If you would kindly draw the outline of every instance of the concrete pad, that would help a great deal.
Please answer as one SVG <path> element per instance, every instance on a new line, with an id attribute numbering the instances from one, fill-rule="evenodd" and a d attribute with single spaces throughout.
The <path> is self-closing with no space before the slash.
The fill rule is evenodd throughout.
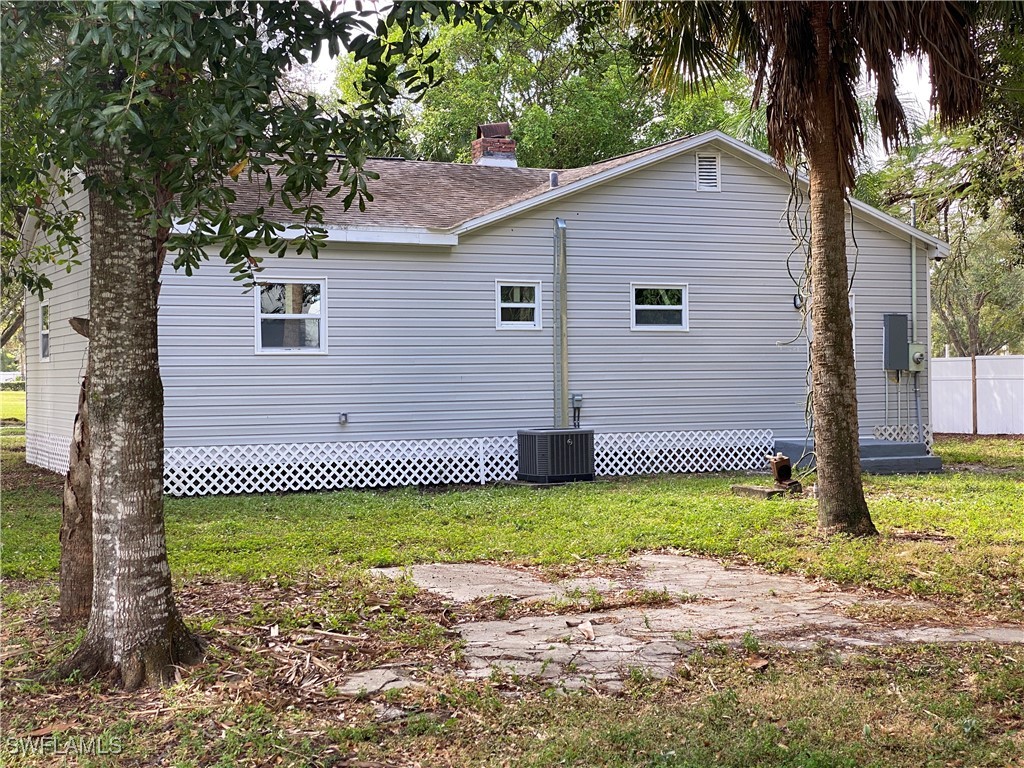
<path id="1" fill-rule="evenodd" d="M 634 556 L 630 562 L 640 567 L 640 575 L 627 584 L 607 579 L 576 579 L 552 584 L 520 570 L 480 564 L 443 564 L 414 566 L 410 569 L 377 569 L 378 573 L 393 578 L 408 573 L 417 585 L 461 603 L 502 594 L 522 600 L 566 599 L 579 592 L 631 589 L 697 595 L 702 599 L 664 607 L 618 609 L 568 615 L 527 616 L 515 620 L 467 622 L 456 627 L 465 642 L 466 677 L 487 678 L 494 670 L 556 682 L 567 689 L 586 687 L 620 690 L 632 667 L 653 678 L 670 676 L 683 655 L 695 648 L 690 638 L 718 638 L 738 644 L 749 631 L 762 643 L 807 650 L 822 641 L 846 647 L 869 647 L 902 643 L 934 643 L 987 642 L 1024 644 L 1024 626 L 890 628 L 851 618 L 843 612 L 854 603 L 872 606 L 928 608 L 927 602 L 865 596 L 794 576 L 776 575 L 745 566 L 725 566 L 715 560 L 661 553 Z M 373 679 L 350 682 L 371 692 L 371 682 L 379 692 L 401 681 Z"/>
<path id="2" fill-rule="evenodd" d="M 393 668 L 379 668 L 357 673 L 349 677 L 336 689 L 340 695 L 353 697 L 370 696 L 392 690 L 411 687 L 424 687 L 422 683 L 415 681 Z"/>
<path id="3" fill-rule="evenodd" d="M 556 583 L 546 582 L 529 573 L 496 565 L 469 563 L 415 565 L 409 568 L 383 568 L 371 569 L 372 573 L 395 579 L 409 574 L 417 586 L 448 598 L 459 603 L 466 603 L 485 598 L 505 596 L 524 601 L 558 599 L 569 599 L 578 592 L 584 596 L 591 591 L 606 592 L 624 587 L 615 582 L 602 578 L 581 578 Z"/>
<path id="4" fill-rule="evenodd" d="M 750 600 L 760 597 L 773 597 L 783 595 L 811 595 L 821 592 L 821 586 L 800 577 L 769 574 L 750 567 L 738 566 L 725 566 L 714 560 L 672 554 L 654 553 L 632 557 L 630 562 L 642 567 L 641 587 L 650 590 L 666 590 L 672 593 L 687 593 L 711 599 L 721 599 L 732 598 Z"/>

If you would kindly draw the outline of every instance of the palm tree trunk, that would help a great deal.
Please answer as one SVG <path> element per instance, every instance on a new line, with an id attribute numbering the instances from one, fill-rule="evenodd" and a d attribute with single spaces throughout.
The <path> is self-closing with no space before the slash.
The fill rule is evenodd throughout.
<path id="1" fill-rule="evenodd" d="M 868 510 L 861 481 L 856 383 L 851 320 L 849 306 L 845 222 L 846 196 L 842 180 L 841 151 L 837 139 L 837 108 L 829 64 L 831 38 L 828 3 L 813 4 L 812 9 L 817 51 L 817 77 L 814 105 L 817 115 L 815 130 L 806 143 L 810 182 L 812 323 L 814 331 L 811 347 L 813 417 L 817 470 L 818 526 L 824 534 L 877 535 Z"/>
<path id="2" fill-rule="evenodd" d="M 86 678 L 102 672 L 117 674 L 126 689 L 173 680 L 175 665 L 193 662 L 201 656 L 198 640 L 187 631 L 174 602 L 166 550 L 163 507 L 163 393 L 159 372 L 157 338 L 157 301 L 160 265 L 147 223 L 126 212 L 102 190 L 111 189 L 124 174 L 124 158 L 109 149 L 87 167 L 87 175 L 103 179 L 102 188 L 90 192 L 91 242 L 89 397 L 91 440 L 93 523 L 93 586 L 91 612 L 84 639 L 75 653 L 56 670 L 62 676 L 77 670 Z"/>

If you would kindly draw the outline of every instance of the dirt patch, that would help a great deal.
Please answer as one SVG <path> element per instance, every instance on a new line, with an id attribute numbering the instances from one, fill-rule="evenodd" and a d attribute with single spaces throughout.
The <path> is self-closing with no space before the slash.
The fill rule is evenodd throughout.
<path id="1" fill-rule="evenodd" d="M 696 595 L 670 593 L 666 590 L 640 590 L 629 588 L 582 594 L 577 593 L 547 600 L 537 599 L 525 601 L 505 595 L 478 599 L 457 607 L 459 622 L 469 621 L 508 620 L 531 616 L 541 616 L 560 615 L 569 616 L 601 610 L 608 610 L 632 607 L 662 607 L 672 605 L 679 605 L 703 599 Z"/>
<path id="2" fill-rule="evenodd" d="M 956 540 L 954 536 L 938 532 L 928 532 L 910 531 L 899 529 L 894 529 L 887 534 L 887 537 L 899 540 L 913 541 L 918 542 L 930 542 L 946 544 L 954 544 Z"/>
<path id="3" fill-rule="evenodd" d="M 976 463 L 947 463 L 944 469 L 948 472 L 954 472 L 978 474 L 1020 474 L 1023 469 L 1019 466 L 1012 466 L 1002 467 Z"/>
<path id="4" fill-rule="evenodd" d="M 63 487 L 63 476 L 40 467 L 27 464 L 21 459 L 3 461 L 3 465 L 0 469 L 0 485 L 4 492 L 23 491 L 55 491 L 60 492 Z M 6 453 L 24 453 L 24 446 L 6 447 L 2 450 Z"/>

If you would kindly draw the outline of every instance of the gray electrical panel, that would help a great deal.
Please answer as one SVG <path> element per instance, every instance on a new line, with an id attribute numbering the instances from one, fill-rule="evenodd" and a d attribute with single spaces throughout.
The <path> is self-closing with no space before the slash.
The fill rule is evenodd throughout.
<path id="1" fill-rule="evenodd" d="M 910 364 L 908 328 L 908 314 L 884 314 L 883 319 L 883 369 L 893 371 L 902 371 L 909 370 Z"/>

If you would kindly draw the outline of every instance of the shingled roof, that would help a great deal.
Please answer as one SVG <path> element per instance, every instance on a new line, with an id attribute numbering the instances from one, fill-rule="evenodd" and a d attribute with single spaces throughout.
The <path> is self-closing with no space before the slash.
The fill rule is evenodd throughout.
<path id="1" fill-rule="evenodd" d="M 381 177 L 367 183 L 374 200 L 367 202 L 366 211 L 359 211 L 356 205 L 344 211 L 343 193 L 327 200 L 323 195 L 314 196 L 314 202 L 323 206 L 326 226 L 333 228 L 424 228 L 432 230 L 447 230 L 476 217 L 543 194 L 551 189 L 549 169 L 517 168 L 393 159 L 370 159 L 364 167 Z M 663 149 L 674 141 L 584 167 L 558 171 L 560 188 Z M 266 202 L 266 195 L 260 183 L 237 183 L 238 208 L 253 208 Z M 271 215 L 284 223 L 292 223 L 285 208 L 274 208 Z"/>

